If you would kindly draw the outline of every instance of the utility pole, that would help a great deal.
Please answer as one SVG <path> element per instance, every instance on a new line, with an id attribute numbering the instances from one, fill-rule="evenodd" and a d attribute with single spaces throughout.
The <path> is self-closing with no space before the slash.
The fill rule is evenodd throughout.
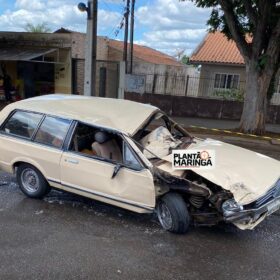
<path id="1" fill-rule="evenodd" d="M 129 24 L 130 2 L 130 0 L 127 0 L 125 15 L 125 27 L 124 38 L 124 42 L 123 59 L 124 63 L 125 61 L 125 67 L 127 73 L 127 69 L 128 47 L 128 35 L 129 29 L 128 31 Z"/>
<path id="2" fill-rule="evenodd" d="M 88 16 L 87 19 L 87 26 L 86 47 L 85 71 L 84 95 L 89 96 L 96 96 L 95 88 L 96 84 L 96 61 L 97 53 L 97 30 L 98 0 L 88 0 L 88 4 L 87 6 L 83 3 L 79 3 L 78 7 L 80 11 L 84 12 L 86 11 Z"/>
<path id="3" fill-rule="evenodd" d="M 130 64 L 129 73 L 132 74 L 133 68 L 133 60 L 134 44 L 134 17 L 135 5 L 135 1 L 137 0 L 132 0 L 131 5 L 131 17 L 130 34 Z"/>

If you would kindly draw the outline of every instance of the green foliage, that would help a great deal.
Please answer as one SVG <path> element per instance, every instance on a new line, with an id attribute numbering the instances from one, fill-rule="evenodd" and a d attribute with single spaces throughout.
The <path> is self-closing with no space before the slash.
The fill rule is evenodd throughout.
<path id="1" fill-rule="evenodd" d="M 184 55 L 181 60 L 182 63 L 187 65 L 190 64 L 189 59 L 190 58 L 186 55 Z"/>
<path id="2" fill-rule="evenodd" d="M 222 99 L 225 100 L 239 101 L 242 102 L 244 101 L 244 91 L 239 89 L 225 89 L 223 90 L 216 90 L 213 92 L 212 93 L 212 97 L 217 97 Z"/>
<path id="3" fill-rule="evenodd" d="M 256 30 L 256 23 L 253 18 L 255 17 L 259 24 L 261 19 L 260 15 L 266 1 L 262 0 L 229 0 L 225 1 L 213 0 L 178 0 L 182 2 L 185 1 L 190 1 L 194 2 L 197 7 L 213 9 L 212 10 L 210 17 L 207 23 L 209 27 L 209 31 L 214 31 L 219 30 L 223 32 L 229 39 L 233 39 L 232 33 L 230 31 L 229 25 L 225 17 L 225 11 L 221 7 L 221 2 L 227 2 L 226 4 L 229 8 L 233 15 L 234 23 L 238 27 L 238 31 L 245 37 L 246 34 L 253 34 Z M 271 35 L 272 30 L 276 25 L 280 16 L 280 0 L 267 0 L 267 3 L 269 3 L 269 16 L 262 19 L 265 23 L 266 27 L 265 32 L 268 39 Z M 245 6 L 247 2 L 248 6 Z"/>
<path id="4" fill-rule="evenodd" d="M 280 55 L 279 53 L 280 43 L 274 47 L 269 49 L 268 47 L 272 37 L 274 36 L 274 41 L 279 41 L 280 39 L 276 31 L 277 23 L 279 26 L 280 16 L 280 0 L 178 0 L 181 1 L 192 1 L 198 7 L 211 9 L 211 13 L 207 23 L 209 27 L 209 31 L 214 32 L 218 30 L 225 34 L 228 39 L 232 39 L 236 42 L 238 47 L 246 62 L 255 60 L 256 69 L 259 74 L 267 74 L 272 72 L 267 70 L 272 68 L 275 77 L 276 72 L 280 66 Z M 268 92 L 268 98 L 271 98 L 274 87 L 274 78 L 272 78 Z M 248 35 L 251 36 L 252 40 L 248 40 Z M 272 57 L 276 58 L 272 64 Z"/>
<path id="5" fill-rule="evenodd" d="M 270 100 L 275 85 L 273 76 L 279 68 L 280 64 L 280 0 L 178 0 L 181 1 L 192 1 L 198 7 L 211 9 L 211 13 L 207 23 L 209 27 L 209 31 L 221 31 L 229 39 L 233 39 L 244 59 L 248 71 L 246 76 L 257 77 L 256 81 L 259 85 L 257 92 L 250 92 L 250 96 L 256 95 L 265 96 Z M 247 132 L 262 133 L 265 129 L 265 116 L 266 112 L 264 102 L 260 99 L 259 107 L 254 105 L 251 111 L 251 101 L 247 97 L 241 121 L 241 130 Z M 227 91 L 222 93 L 218 92 L 212 93 L 224 98 L 233 97 L 237 99 L 243 97 L 237 92 Z M 270 88 L 267 87 L 270 82 Z M 253 90 L 248 87 L 247 90 Z"/>
<path id="6" fill-rule="evenodd" d="M 25 31 L 27 32 L 38 33 L 47 33 L 51 32 L 51 29 L 49 28 L 47 23 L 43 23 L 35 25 L 30 23 L 27 23 L 25 27 Z"/>

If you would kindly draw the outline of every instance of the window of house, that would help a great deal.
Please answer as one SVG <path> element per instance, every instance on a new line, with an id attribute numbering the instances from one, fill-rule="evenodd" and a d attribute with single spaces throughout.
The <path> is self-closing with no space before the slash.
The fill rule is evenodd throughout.
<path id="1" fill-rule="evenodd" d="M 35 139 L 36 142 L 58 148 L 61 148 L 63 144 L 65 138 L 70 126 L 71 121 L 63 119 L 52 117 L 47 116 L 44 120 L 37 133 Z"/>
<path id="2" fill-rule="evenodd" d="M 221 89 L 237 89 L 239 86 L 239 79 L 240 79 L 239 75 L 233 74 L 215 74 L 215 77 L 214 88 Z"/>
<path id="3" fill-rule="evenodd" d="M 42 114 L 32 113 L 30 112 L 16 111 L 10 118 L 5 125 L 3 129 L 7 134 L 10 134 L 22 137 L 31 139 L 34 132 L 37 128 L 42 118 Z"/>

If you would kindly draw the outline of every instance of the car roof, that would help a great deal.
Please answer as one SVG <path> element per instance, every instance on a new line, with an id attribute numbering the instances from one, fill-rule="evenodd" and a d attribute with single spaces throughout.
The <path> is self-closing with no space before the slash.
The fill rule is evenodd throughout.
<path id="1" fill-rule="evenodd" d="M 74 95 L 52 94 L 23 100 L 12 104 L 8 106 L 10 110 L 19 109 L 37 112 L 80 121 L 90 124 L 109 128 L 115 130 L 121 131 L 131 135 L 137 132 L 146 120 L 159 109 L 156 107 L 146 104 L 139 103 L 127 100 L 107 98 L 80 96 Z"/>

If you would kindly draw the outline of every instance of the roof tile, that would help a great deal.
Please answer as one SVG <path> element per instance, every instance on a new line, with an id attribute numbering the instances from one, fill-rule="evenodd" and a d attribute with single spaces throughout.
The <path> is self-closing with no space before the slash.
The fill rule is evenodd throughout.
<path id="1" fill-rule="evenodd" d="M 134 57 L 149 63 L 158 64 L 162 64 L 174 66 L 183 66 L 183 64 L 179 62 L 174 58 L 168 55 L 154 49 L 136 44 L 134 44 Z M 86 34 L 77 32 L 63 28 L 61 28 L 54 32 L 57 33 L 72 33 L 73 43 L 72 54 L 73 58 L 85 58 L 85 54 Z M 123 53 L 123 41 L 114 40 L 109 38 L 109 47 L 113 48 Z M 131 46 L 128 42 L 128 48 Z M 103 37 L 98 36 L 99 38 Z"/>
<path id="2" fill-rule="evenodd" d="M 214 63 L 235 64 L 244 65 L 244 60 L 237 47 L 235 42 L 233 40 L 229 40 L 225 35 L 218 31 L 214 33 L 208 33 L 202 42 L 194 52 L 190 60 L 193 63 Z"/>
<path id="3" fill-rule="evenodd" d="M 174 58 L 168 55 L 151 48 L 145 46 L 137 45 L 139 44 L 134 44 L 134 56 L 146 62 L 157 64 L 163 64 L 175 66 L 182 66 L 182 63 L 179 62 Z M 109 43 L 109 47 L 116 49 L 122 52 L 123 50 L 123 41 L 119 41 L 110 39 Z M 130 45 L 128 42 L 128 49 Z"/>

